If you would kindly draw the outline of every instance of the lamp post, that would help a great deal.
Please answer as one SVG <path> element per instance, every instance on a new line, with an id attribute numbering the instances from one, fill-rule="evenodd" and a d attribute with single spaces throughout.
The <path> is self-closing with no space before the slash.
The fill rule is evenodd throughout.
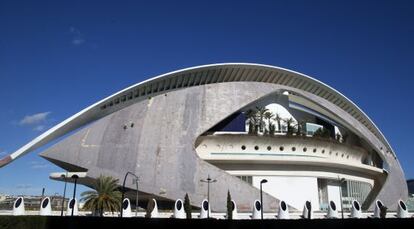
<path id="1" fill-rule="evenodd" d="M 199 181 L 207 183 L 208 188 L 207 193 L 208 197 L 207 198 L 208 203 L 207 218 L 209 218 L 210 207 L 210 203 L 209 199 L 210 195 L 209 188 L 210 183 L 213 183 L 217 181 L 216 179 L 212 180 L 208 174 L 208 178 L 205 180 L 201 180 Z"/>
<path id="2" fill-rule="evenodd" d="M 138 178 L 137 176 L 134 180 L 134 181 L 136 184 L 136 213 L 135 215 L 137 218 L 138 214 L 137 216 L 138 212 Z"/>
<path id="3" fill-rule="evenodd" d="M 61 212 L 61 216 L 63 216 L 64 204 L 65 197 L 66 193 L 67 180 L 67 171 L 65 176 L 65 174 L 62 174 L 61 176 L 64 180 L 64 190 L 62 200 Z"/>
<path id="4" fill-rule="evenodd" d="M 268 181 L 266 179 L 262 179 L 260 182 L 260 194 L 261 210 L 261 220 L 263 220 L 263 202 L 262 189 L 262 185 L 263 183 L 267 183 Z"/>
<path id="5" fill-rule="evenodd" d="M 74 179 L 74 186 L 73 199 L 75 199 L 76 194 L 76 190 L 77 180 L 79 177 L 79 176 L 75 174 L 70 177 L 73 179 Z M 71 216 L 73 216 L 74 212 L 74 207 L 72 207 Z"/>
<path id="6" fill-rule="evenodd" d="M 340 194 L 341 210 L 341 218 L 344 219 L 344 211 L 343 207 L 342 192 L 342 183 L 343 183 L 345 182 L 345 178 L 341 178 L 339 181 L 340 183 Z M 339 180 L 339 175 L 338 178 Z"/>
<path id="7" fill-rule="evenodd" d="M 138 176 L 133 173 L 128 171 L 125 175 L 123 182 L 122 190 L 121 205 L 120 211 L 121 211 L 120 217 L 122 218 L 123 216 L 123 212 L 122 210 L 124 198 L 125 192 L 125 185 L 126 179 L 129 174 L 133 176 L 138 180 Z M 138 181 L 137 183 L 137 188 L 138 186 Z M 138 192 L 138 188 L 137 191 Z M 138 193 L 136 194 L 138 195 Z M 138 204 L 137 202 L 136 204 Z"/>

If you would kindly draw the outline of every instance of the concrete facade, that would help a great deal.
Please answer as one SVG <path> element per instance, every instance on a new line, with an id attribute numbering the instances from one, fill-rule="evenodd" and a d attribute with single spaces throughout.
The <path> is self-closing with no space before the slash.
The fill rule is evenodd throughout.
<path id="1" fill-rule="evenodd" d="M 295 101 L 315 110 L 334 120 L 353 132 L 367 143 L 372 150 L 378 153 L 384 162 L 384 172 L 375 181 L 373 190 L 370 194 L 367 208 L 372 208 L 372 202 L 379 197 L 390 209 L 396 209 L 397 199 L 407 199 L 407 187 L 401 167 L 393 150 L 381 132 L 369 118 L 354 103 L 332 88 L 308 76 L 288 70 L 271 66 L 252 64 L 218 64 L 191 68 L 165 74 L 132 86 L 96 103 L 57 125 L 9 156 L 0 160 L 0 167 L 29 152 L 73 130 L 80 130 L 43 152 L 41 156 L 70 171 L 87 171 L 87 176 L 92 179 L 102 174 L 113 176 L 121 180 L 128 170 L 140 176 L 140 184 L 139 191 L 174 201 L 188 193 L 194 205 L 198 206 L 206 196 L 206 184 L 199 181 L 209 175 L 218 181 L 211 185 L 211 198 L 212 209 L 220 211 L 224 209 L 227 190 L 229 190 L 241 210 L 251 209 L 252 202 L 259 197 L 259 190 L 199 158 L 195 149 L 195 143 L 197 138 L 219 122 L 241 109 L 268 95 L 288 91 L 296 95 Z M 270 195 L 264 195 L 265 210 L 274 209 L 278 206 L 278 200 Z M 128 187 L 134 189 L 132 184 Z"/>

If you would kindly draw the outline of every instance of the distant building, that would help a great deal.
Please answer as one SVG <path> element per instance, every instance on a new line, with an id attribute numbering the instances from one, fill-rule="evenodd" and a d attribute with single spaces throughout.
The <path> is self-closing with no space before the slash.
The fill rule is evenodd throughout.
<path id="1" fill-rule="evenodd" d="M 95 179 L 102 174 L 118 178 L 120 187 L 125 175 L 129 170 L 139 176 L 139 199 L 151 197 L 172 203 L 188 193 L 193 205 L 198 206 L 207 196 L 207 184 L 201 181 L 209 176 L 218 181 L 210 186 L 211 210 L 222 211 L 226 210 L 225 198 L 229 189 L 240 211 L 250 211 L 253 201 L 260 196 L 259 188 L 261 179 L 269 180 L 263 187 L 264 211 L 277 209 L 279 200 L 284 200 L 293 208 L 302 209 L 306 200 L 311 201 L 313 209 L 326 209 L 330 200 L 335 201 L 340 210 L 340 199 L 347 207 L 352 200 L 358 200 L 364 210 L 372 207 L 376 199 L 381 199 L 390 210 L 395 210 L 399 199 L 407 200 L 407 187 L 405 177 L 395 152 L 383 134 L 375 124 L 355 103 L 333 88 L 313 78 L 297 72 L 278 67 L 256 64 L 236 64 L 230 63 L 194 67 L 167 73 L 126 88 L 88 107 L 50 129 L 9 156 L 0 160 L 0 167 L 29 152 L 57 139 L 56 143 L 42 152 L 41 156 L 67 171 L 86 173 L 86 177 L 77 182 L 91 187 Z M 384 112 L 391 112 L 379 97 L 386 97 L 385 88 L 378 88 L 378 94 L 369 94 L 362 90 L 360 96 L 378 97 L 377 105 L 382 106 Z M 126 183 L 127 190 L 136 190 L 136 185 L 129 179 Z M 355 78 L 355 84 L 361 83 Z"/>
<path id="2" fill-rule="evenodd" d="M 9 210 L 13 209 L 13 205 L 15 201 L 18 197 L 23 197 L 24 199 L 25 209 L 28 210 L 39 210 L 41 202 L 42 196 L 34 196 L 28 195 L 18 196 L 7 195 L 4 199 L 0 201 L 0 210 Z M 47 196 L 50 198 L 51 202 L 51 206 L 52 210 L 56 211 L 61 209 L 62 203 L 62 196 L 56 195 L 52 195 L 54 196 Z M 67 206 L 68 198 L 65 198 L 64 206 L 64 210 L 66 210 Z"/>
<path id="3" fill-rule="evenodd" d="M 408 192 L 410 195 L 414 195 L 414 179 L 409 179 L 411 180 L 407 180 Z"/>

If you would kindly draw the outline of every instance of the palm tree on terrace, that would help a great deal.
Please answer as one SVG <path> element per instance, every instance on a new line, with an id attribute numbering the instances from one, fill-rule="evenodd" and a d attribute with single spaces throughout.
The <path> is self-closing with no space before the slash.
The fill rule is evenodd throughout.
<path id="1" fill-rule="evenodd" d="M 256 132 L 255 128 L 256 126 L 257 119 L 256 114 L 256 112 L 250 109 L 245 112 L 245 113 L 247 120 L 248 118 L 249 128 L 249 134 L 252 134 Z"/>
<path id="2" fill-rule="evenodd" d="M 99 212 L 100 216 L 103 216 L 104 211 L 109 211 L 113 213 L 120 210 L 121 196 L 121 192 L 117 190 L 118 188 L 118 179 L 114 179 L 113 177 L 101 175 L 96 181 L 93 188 L 96 190 L 94 191 L 86 191 L 81 194 L 81 201 L 85 201 L 84 209 L 89 210 L 93 212 Z"/>
<path id="3" fill-rule="evenodd" d="M 287 118 L 283 120 L 286 124 L 287 130 L 287 135 L 292 135 L 294 131 L 295 128 L 294 127 L 295 120 L 292 118 Z"/>
<path id="4" fill-rule="evenodd" d="M 263 132 L 264 126 L 264 114 L 269 111 L 267 108 L 261 107 L 256 107 L 256 111 L 257 111 L 256 115 L 258 118 L 259 123 L 256 123 L 256 125 L 259 125 L 259 128 L 261 132 Z"/>
<path id="5" fill-rule="evenodd" d="M 264 115 L 264 118 L 266 118 L 268 122 L 268 133 L 270 133 L 272 128 L 271 125 L 272 127 L 271 119 L 273 118 L 274 114 L 268 111 L 268 113 L 267 111 Z"/>
<path id="6" fill-rule="evenodd" d="M 276 113 L 273 118 L 273 120 L 277 122 L 278 127 L 278 131 L 281 132 L 281 123 L 282 119 L 278 113 Z"/>

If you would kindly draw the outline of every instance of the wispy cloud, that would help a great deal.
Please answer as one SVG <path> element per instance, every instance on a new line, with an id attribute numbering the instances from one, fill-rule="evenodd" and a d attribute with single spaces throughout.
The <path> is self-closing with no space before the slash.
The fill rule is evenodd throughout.
<path id="1" fill-rule="evenodd" d="M 6 155 L 8 153 L 5 151 L 1 151 L 0 149 L 0 158 Z"/>
<path id="2" fill-rule="evenodd" d="M 38 113 L 30 115 L 26 115 L 24 118 L 17 122 L 18 125 L 22 126 L 26 126 L 33 127 L 31 128 L 35 131 L 43 131 L 46 127 L 46 125 L 45 124 L 50 121 L 49 118 L 48 118 L 51 113 L 52 112 L 41 112 L 43 113 Z"/>
<path id="3" fill-rule="evenodd" d="M 45 127 L 44 125 L 39 125 L 35 127 L 32 129 L 35 131 L 42 131 L 46 128 Z"/>
<path id="4" fill-rule="evenodd" d="M 69 30 L 73 37 L 72 38 L 72 44 L 76 46 L 78 46 L 83 44 L 87 41 L 84 38 L 83 34 L 76 28 L 72 26 L 71 26 Z"/>
<path id="5" fill-rule="evenodd" d="M 33 187 L 31 184 L 18 184 L 16 187 L 16 189 L 29 189 Z"/>
<path id="6" fill-rule="evenodd" d="M 24 125 L 34 125 L 45 122 L 47 117 L 51 112 L 41 112 L 43 113 L 39 113 L 31 115 L 26 115 L 23 119 L 19 121 L 19 124 L 23 126 Z"/>
<path id="7" fill-rule="evenodd" d="M 44 162 L 38 161 L 30 161 L 29 164 L 30 168 L 33 169 L 42 169 L 49 168 L 50 166 L 50 165 Z"/>

